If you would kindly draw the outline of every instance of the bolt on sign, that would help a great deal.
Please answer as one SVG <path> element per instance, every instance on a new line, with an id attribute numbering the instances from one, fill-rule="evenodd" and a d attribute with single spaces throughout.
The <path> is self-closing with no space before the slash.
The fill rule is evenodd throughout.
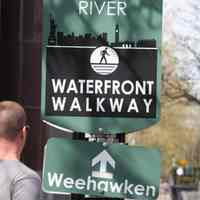
<path id="1" fill-rule="evenodd" d="M 72 131 L 93 133 L 98 132 L 100 128 L 104 133 L 117 133 L 126 132 L 126 133 L 145 128 L 159 121 L 160 110 L 159 106 L 160 86 L 160 58 L 162 15 L 162 0 L 76 0 L 66 1 L 44 0 L 43 35 L 42 81 L 42 99 L 41 104 L 43 120 L 53 126 L 63 129 L 67 129 Z"/>
<path id="2" fill-rule="evenodd" d="M 141 147 L 130 147 L 126 145 L 116 144 L 91 143 L 84 141 L 66 140 L 59 138 L 55 138 L 49 140 L 45 149 L 43 174 L 42 187 L 44 192 L 58 194 L 77 193 L 97 196 L 119 198 L 127 198 L 141 200 L 156 200 L 159 193 L 160 173 L 160 151 L 153 149 L 148 149 Z"/>

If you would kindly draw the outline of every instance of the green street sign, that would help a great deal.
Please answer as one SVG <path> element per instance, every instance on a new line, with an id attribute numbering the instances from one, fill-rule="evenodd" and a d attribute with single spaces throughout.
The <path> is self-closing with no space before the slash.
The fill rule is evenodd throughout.
<path id="1" fill-rule="evenodd" d="M 50 125 L 60 129 L 75 132 L 97 133 L 100 129 L 105 134 L 127 133 L 145 128 L 158 122 L 160 117 L 160 83 L 161 73 L 160 60 L 162 17 L 162 0 L 104 0 L 100 1 L 94 0 L 77 0 L 65 1 L 43 0 L 43 40 L 42 63 L 42 79 L 41 112 L 43 121 Z"/>
<path id="2" fill-rule="evenodd" d="M 126 145 L 118 144 L 90 143 L 88 142 L 69 140 L 59 138 L 55 138 L 49 140 L 45 149 L 43 174 L 42 183 L 43 192 L 59 194 L 75 193 L 106 197 L 121 198 L 128 198 L 140 200 L 156 200 L 159 193 L 160 173 L 160 154 L 158 150 L 139 147 L 130 147 Z"/>

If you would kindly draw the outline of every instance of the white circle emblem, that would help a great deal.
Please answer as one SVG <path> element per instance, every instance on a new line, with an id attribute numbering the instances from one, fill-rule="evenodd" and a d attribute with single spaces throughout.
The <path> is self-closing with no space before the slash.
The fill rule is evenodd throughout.
<path id="1" fill-rule="evenodd" d="M 119 57 L 116 51 L 113 49 L 107 46 L 103 46 L 96 48 L 92 53 L 90 59 L 91 66 L 93 70 L 97 73 L 101 75 L 108 75 L 112 73 L 118 68 L 119 62 Z"/>

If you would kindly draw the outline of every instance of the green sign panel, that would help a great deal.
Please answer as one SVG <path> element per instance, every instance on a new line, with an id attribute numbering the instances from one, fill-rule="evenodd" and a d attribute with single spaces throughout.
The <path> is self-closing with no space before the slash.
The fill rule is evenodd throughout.
<path id="1" fill-rule="evenodd" d="M 160 111 L 159 103 L 160 91 L 160 58 L 161 38 L 162 16 L 162 0 L 78 0 L 66 1 L 44 0 L 43 25 L 43 46 L 42 69 L 42 97 L 41 104 L 43 120 L 52 126 L 77 132 L 82 132 L 95 133 L 101 131 L 107 134 L 126 132 L 126 133 L 145 128 L 159 121 Z"/>
<path id="2" fill-rule="evenodd" d="M 57 139 L 50 139 L 47 144 L 45 151 L 43 175 L 43 192 L 60 194 L 71 193 L 76 193 L 106 197 L 127 198 L 142 200 L 156 200 L 159 193 L 160 173 L 160 154 L 158 150 L 148 149 L 141 147 L 131 147 L 119 144 L 106 145 L 102 143 L 92 143 L 80 141 L 68 140 L 56 138 Z"/>

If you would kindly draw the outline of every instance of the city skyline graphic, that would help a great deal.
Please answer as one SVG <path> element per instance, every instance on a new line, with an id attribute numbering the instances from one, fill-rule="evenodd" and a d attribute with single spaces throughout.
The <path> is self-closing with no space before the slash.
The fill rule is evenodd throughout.
<path id="1" fill-rule="evenodd" d="M 67 34 L 63 32 L 57 31 L 58 26 L 56 23 L 55 17 L 51 14 L 49 16 L 49 31 L 48 42 L 48 46 L 103 46 L 118 47 L 129 48 L 133 47 L 138 48 L 156 48 L 156 40 L 154 39 L 145 39 L 141 40 L 131 41 L 125 40 L 127 41 L 121 41 L 120 38 L 120 25 L 118 24 L 115 25 L 115 29 L 113 30 L 115 37 L 114 42 L 109 42 L 108 39 L 108 33 L 104 32 L 101 33 L 96 36 L 95 36 L 91 33 L 85 33 L 84 35 L 78 34 L 77 35 L 73 32 L 71 33 L 67 33 Z"/>

